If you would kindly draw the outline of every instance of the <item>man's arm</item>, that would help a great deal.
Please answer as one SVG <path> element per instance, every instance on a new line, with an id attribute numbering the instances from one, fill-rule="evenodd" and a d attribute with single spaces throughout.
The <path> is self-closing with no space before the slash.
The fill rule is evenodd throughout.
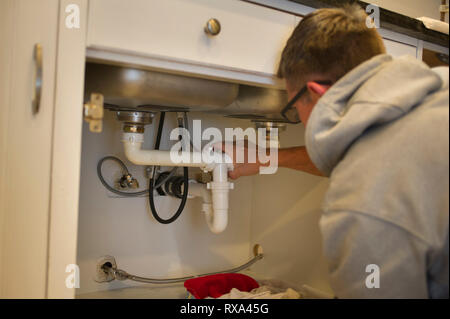
<path id="1" fill-rule="evenodd" d="M 304 146 L 300 146 L 298 147 L 286 148 L 278 150 L 278 163 L 279 167 L 289 168 L 301 171 L 318 176 L 324 176 L 315 166 L 312 162 Z M 257 159 L 256 163 L 249 163 L 247 157 L 248 151 L 247 144 L 245 144 L 242 149 L 237 151 L 244 151 L 245 159 L 243 163 L 236 163 L 236 144 L 233 148 L 233 160 L 234 170 L 229 172 L 229 177 L 232 179 L 236 179 L 242 176 L 250 176 L 258 174 L 261 166 L 269 166 L 270 162 L 263 164 Z M 214 147 L 226 152 L 227 150 L 224 144 L 218 144 Z"/>
<path id="2" fill-rule="evenodd" d="M 302 171 L 311 174 L 319 176 L 324 176 L 316 167 L 311 160 L 307 152 L 306 147 L 300 146 L 301 147 L 296 147 L 281 149 L 278 150 L 278 156 L 279 166 L 282 167 L 289 168 Z"/>

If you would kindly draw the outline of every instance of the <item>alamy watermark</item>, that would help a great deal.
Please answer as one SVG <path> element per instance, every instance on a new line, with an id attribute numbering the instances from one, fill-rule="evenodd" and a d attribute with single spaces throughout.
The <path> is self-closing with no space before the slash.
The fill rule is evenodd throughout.
<path id="1" fill-rule="evenodd" d="M 170 140 L 178 140 L 170 149 L 170 158 L 173 163 L 203 163 L 207 164 L 218 163 L 225 163 L 229 164 L 238 163 L 260 163 L 259 174 L 272 174 L 276 173 L 278 166 L 278 129 L 274 128 L 270 130 L 269 135 L 266 128 L 249 128 L 245 129 L 239 128 L 224 128 L 225 137 L 223 136 L 222 131 L 217 128 L 212 127 L 206 128 L 203 132 L 201 126 L 201 120 L 193 120 L 193 127 L 192 134 L 187 130 L 183 128 L 176 128 L 171 131 L 170 136 Z M 202 147 L 204 141 L 208 142 Z"/>
<path id="2" fill-rule="evenodd" d="M 366 8 L 366 12 L 368 15 L 366 19 L 366 24 L 367 28 L 380 28 L 380 9 L 377 5 L 369 4 Z"/>
<path id="3" fill-rule="evenodd" d="M 76 4 L 70 4 L 65 7 L 65 11 L 67 14 L 65 20 L 65 24 L 66 28 L 71 29 L 79 29 L 80 27 L 80 9 L 78 5 Z"/>
<path id="4" fill-rule="evenodd" d="M 370 273 L 366 278 L 365 282 L 366 288 L 371 289 L 376 288 L 380 288 L 380 269 L 378 265 L 374 264 L 368 264 L 365 269 L 366 273 Z"/>
<path id="5" fill-rule="evenodd" d="M 66 287 L 70 289 L 76 288 L 80 288 L 80 270 L 78 265 L 74 264 L 68 264 L 66 267 L 65 272 L 70 274 L 66 277 L 65 283 Z"/>

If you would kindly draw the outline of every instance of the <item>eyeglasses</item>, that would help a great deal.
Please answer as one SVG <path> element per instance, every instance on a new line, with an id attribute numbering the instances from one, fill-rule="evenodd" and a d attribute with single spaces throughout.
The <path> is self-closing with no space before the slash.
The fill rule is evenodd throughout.
<path id="1" fill-rule="evenodd" d="M 282 117 L 286 119 L 289 123 L 296 124 L 301 122 L 300 118 L 299 117 L 298 112 L 294 105 L 297 101 L 307 90 L 307 85 L 305 85 L 287 104 L 283 109 L 281 113 Z M 332 85 L 332 81 L 313 81 L 316 83 L 323 85 Z"/>

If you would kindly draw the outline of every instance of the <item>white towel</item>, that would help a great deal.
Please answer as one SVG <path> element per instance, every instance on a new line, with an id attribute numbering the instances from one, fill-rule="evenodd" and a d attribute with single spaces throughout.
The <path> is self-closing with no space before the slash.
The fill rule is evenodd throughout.
<path id="1" fill-rule="evenodd" d="M 302 298 L 299 288 L 294 284 L 289 284 L 283 281 L 279 280 L 271 279 L 265 280 L 257 280 L 259 287 L 254 289 L 249 292 L 239 291 L 238 289 L 234 288 L 228 293 L 221 296 L 216 299 L 298 299 Z"/>
<path id="2" fill-rule="evenodd" d="M 423 22 L 426 28 L 434 30 L 442 33 L 449 34 L 449 24 L 445 22 L 427 17 L 419 17 L 417 19 Z"/>
<path id="3" fill-rule="evenodd" d="M 286 289 L 284 292 L 274 293 L 271 292 L 271 288 L 267 286 L 263 286 L 254 289 L 249 292 L 240 291 L 236 288 L 232 288 L 230 292 L 221 296 L 216 299 L 300 299 L 300 294 L 292 289 L 290 288 Z"/>

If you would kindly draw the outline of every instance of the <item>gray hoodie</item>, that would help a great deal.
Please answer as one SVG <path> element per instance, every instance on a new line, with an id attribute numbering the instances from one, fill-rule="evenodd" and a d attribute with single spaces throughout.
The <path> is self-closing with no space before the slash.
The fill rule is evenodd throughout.
<path id="1" fill-rule="evenodd" d="M 328 260 L 332 287 L 339 298 L 448 298 L 449 294 L 449 109 L 448 68 L 433 70 L 411 56 L 394 59 L 388 55 L 379 55 L 357 67 L 334 84 L 318 102 L 312 111 L 306 130 L 306 147 L 313 162 L 324 174 L 330 177 L 330 187 L 325 197 L 320 225 L 323 237 L 324 253 Z"/>

